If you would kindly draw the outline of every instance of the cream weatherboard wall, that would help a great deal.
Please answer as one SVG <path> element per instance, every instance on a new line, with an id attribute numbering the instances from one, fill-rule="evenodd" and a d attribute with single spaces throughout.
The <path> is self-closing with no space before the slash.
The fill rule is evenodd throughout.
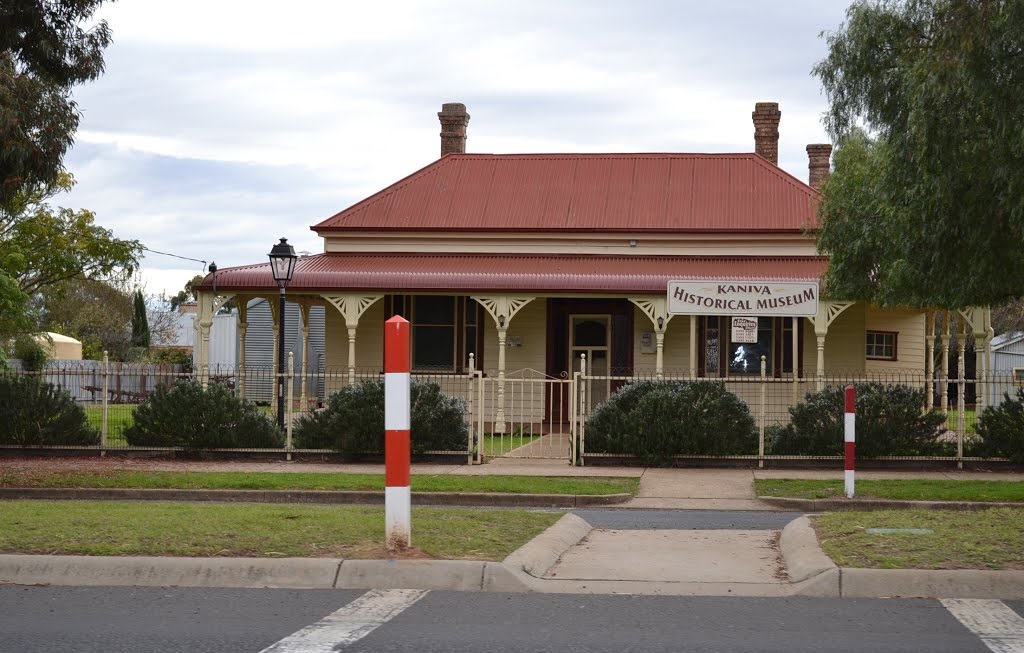
<path id="1" fill-rule="evenodd" d="M 378 300 L 368 308 L 360 318 L 356 333 L 356 356 L 355 365 L 357 370 L 382 369 L 383 361 L 384 300 Z M 348 354 L 348 331 L 343 315 L 332 306 L 326 308 L 326 319 L 327 347 L 326 366 L 329 372 L 336 373 L 346 372 L 349 365 Z"/>
<path id="2" fill-rule="evenodd" d="M 891 361 L 868 359 L 866 363 L 866 371 L 890 371 L 911 372 L 917 375 L 923 375 L 926 367 L 926 319 L 922 312 L 911 310 L 884 310 L 869 306 L 866 313 L 865 331 L 878 331 L 893 332 L 897 334 L 897 360 Z"/>
<path id="3" fill-rule="evenodd" d="M 525 371 L 534 371 L 536 375 L 543 375 L 546 370 L 547 338 L 546 329 L 547 315 L 545 298 L 538 297 L 522 308 L 507 325 L 507 342 L 517 343 L 521 346 L 506 346 L 505 358 L 506 374 L 517 373 L 521 374 Z M 484 357 L 482 369 L 489 374 L 497 374 L 498 362 L 498 333 L 494 321 L 485 311 L 483 318 Z"/>
<path id="4" fill-rule="evenodd" d="M 690 321 L 689 316 L 676 316 L 671 319 L 666 327 L 664 340 L 663 367 L 666 376 L 681 376 L 690 374 L 693 367 L 689 360 L 689 341 Z M 641 333 L 654 331 L 654 326 L 647 314 L 637 308 L 634 312 L 633 320 L 634 324 L 633 352 L 634 372 L 637 376 L 653 377 L 656 369 L 656 353 L 641 353 Z"/>

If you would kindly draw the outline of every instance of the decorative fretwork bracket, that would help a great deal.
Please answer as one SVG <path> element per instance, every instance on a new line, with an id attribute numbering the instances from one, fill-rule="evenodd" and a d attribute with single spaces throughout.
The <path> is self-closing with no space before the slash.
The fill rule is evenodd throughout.
<path id="1" fill-rule="evenodd" d="M 524 307 L 536 298 L 535 297 L 517 296 L 472 296 L 472 298 L 482 305 L 489 313 L 500 330 L 506 328 L 516 314 Z"/>
<path id="2" fill-rule="evenodd" d="M 664 297 L 652 298 L 629 298 L 636 306 L 648 316 L 657 332 L 664 332 L 673 316 L 667 313 L 667 302 Z"/>
<path id="3" fill-rule="evenodd" d="M 327 301 L 337 309 L 342 315 L 348 328 L 357 328 L 359 320 L 366 310 L 377 301 L 383 298 L 383 295 L 320 295 Z"/>

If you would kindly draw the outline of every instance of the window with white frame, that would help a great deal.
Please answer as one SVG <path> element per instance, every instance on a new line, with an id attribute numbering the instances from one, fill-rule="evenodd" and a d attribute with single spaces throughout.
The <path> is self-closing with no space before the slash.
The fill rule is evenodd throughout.
<path id="1" fill-rule="evenodd" d="M 897 356 L 897 332 L 871 331 L 866 331 L 866 357 L 870 359 L 889 360 L 896 360 Z"/>

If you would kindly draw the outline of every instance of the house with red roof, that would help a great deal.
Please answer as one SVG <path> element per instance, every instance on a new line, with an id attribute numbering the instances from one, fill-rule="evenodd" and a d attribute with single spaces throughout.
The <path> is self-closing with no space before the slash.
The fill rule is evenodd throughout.
<path id="1" fill-rule="evenodd" d="M 324 253 L 298 258 L 286 298 L 298 305 L 306 323 L 311 306 L 326 306 L 327 368 L 349 370 L 348 382 L 367 370 L 379 372 L 383 361 L 383 321 L 398 313 L 412 322 L 412 364 L 415 371 L 460 375 L 476 369 L 502 386 L 488 402 L 495 411 L 505 406 L 504 385 L 511 378 L 569 379 L 579 370 L 600 381 L 588 383 L 589 405 L 600 403 L 626 378 L 715 378 L 732 382 L 743 397 L 743 380 L 767 377 L 785 407 L 838 371 L 852 377 L 909 372 L 930 379 L 934 328 L 925 310 L 883 309 L 860 302 L 830 300 L 820 294 L 827 258 L 816 251 L 818 189 L 829 174 L 830 144 L 808 144 L 809 180 L 799 180 L 777 166 L 780 112 L 776 103 L 758 103 L 753 113 L 755 150 L 743 153 L 525 154 L 473 154 L 465 151 L 470 116 L 462 104 L 442 105 L 440 159 L 311 227 L 324 240 Z M 216 296 L 211 275 L 201 285 L 197 363 L 201 369 L 211 317 L 226 299 L 274 298 L 279 293 L 268 262 L 216 271 Z M 545 420 L 565 418 L 564 398 L 540 401 Z M 969 315 L 974 336 L 985 330 L 986 310 Z M 506 429 L 502 414 L 487 420 L 496 433 Z M 238 301 L 244 343 L 246 301 Z"/>

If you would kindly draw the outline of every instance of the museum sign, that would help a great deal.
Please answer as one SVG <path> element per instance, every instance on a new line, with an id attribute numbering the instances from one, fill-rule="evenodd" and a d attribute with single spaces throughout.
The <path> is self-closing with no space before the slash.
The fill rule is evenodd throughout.
<path id="1" fill-rule="evenodd" d="M 668 285 L 668 314 L 673 315 L 727 315 L 750 316 L 795 316 L 814 317 L 818 310 L 819 286 L 818 282 L 791 282 L 724 280 L 671 280 Z"/>

